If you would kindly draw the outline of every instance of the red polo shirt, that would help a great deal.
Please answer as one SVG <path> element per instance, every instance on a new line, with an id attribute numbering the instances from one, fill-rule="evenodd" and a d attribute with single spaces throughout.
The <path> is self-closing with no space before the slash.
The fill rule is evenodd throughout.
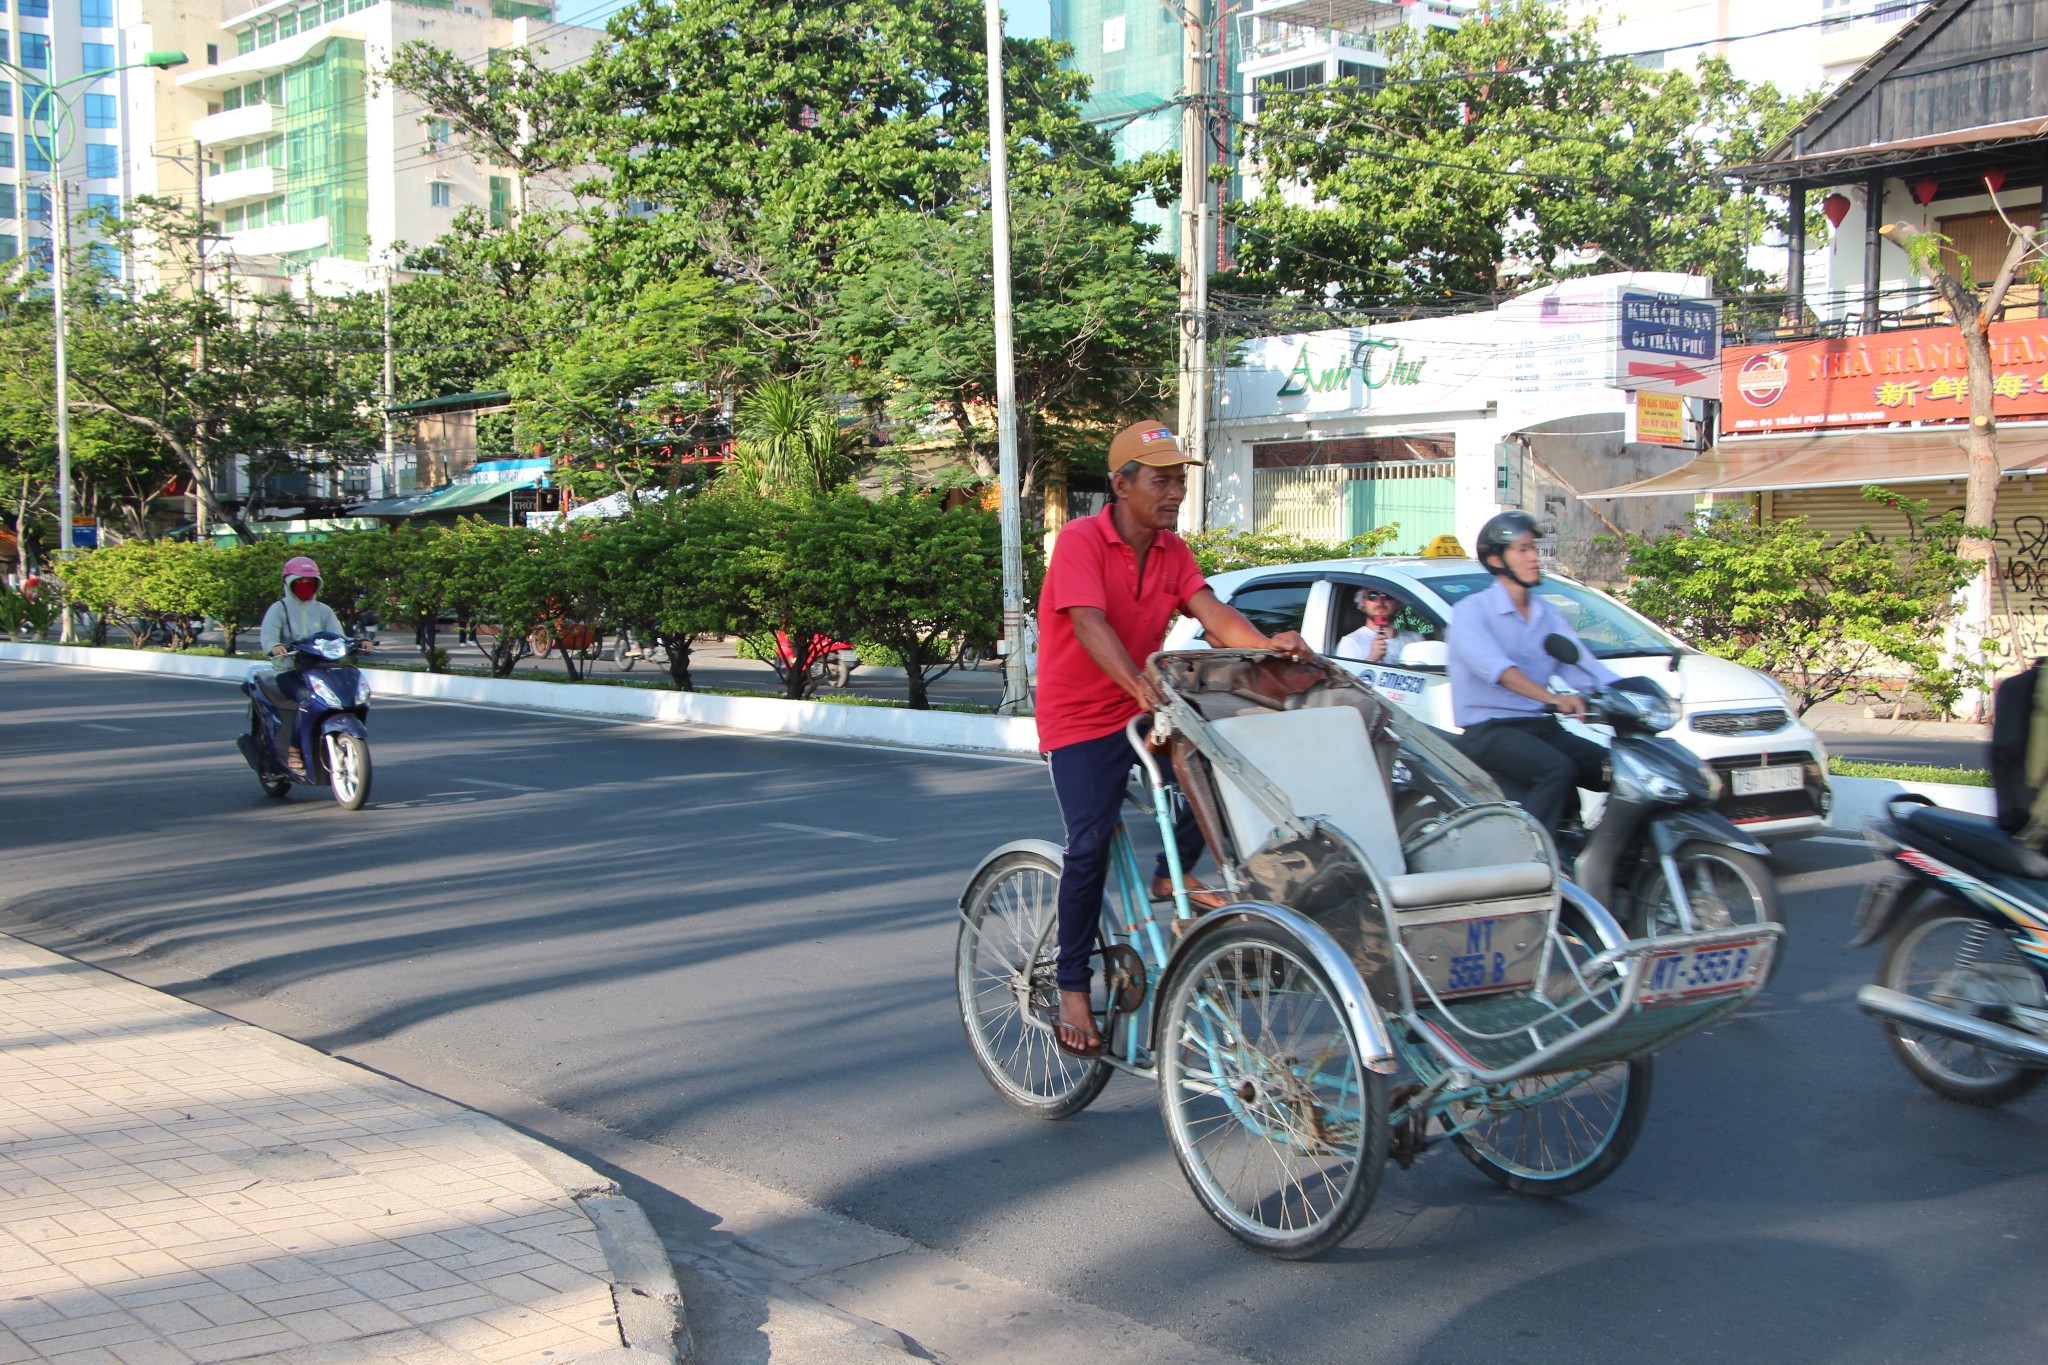
<path id="1" fill-rule="evenodd" d="M 1158 531 L 1140 577 L 1135 552 L 1117 533 L 1112 508 L 1069 524 L 1059 534 L 1040 593 L 1038 683 L 1036 717 L 1041 752 L 1097 738 L 1119 730 L 1142 709 L 1135 699 L 1101 670 L 1076 637 L 1069 612 L 1074 607 L 1098 607 L 1134 662 L 1142 669 L 1148 656 L 1160 648 L 1171 620 L 1207 584 L 1188 546 L 1171 531 Z"/>

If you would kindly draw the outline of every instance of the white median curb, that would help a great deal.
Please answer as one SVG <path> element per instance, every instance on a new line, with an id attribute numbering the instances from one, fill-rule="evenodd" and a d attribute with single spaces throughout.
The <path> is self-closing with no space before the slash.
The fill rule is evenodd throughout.
<path id="1" fill-rule="evenodd" d="M 412 697 L 508 708 L 705 726 L 742 731 L 973 752 L 1036 755 L 1038 734 L 1031 718 L 701 694 L 596 684 L 575 684 L 423 673 L 367 667 L 375 696 Z M 0 660 L 56 664 L 121 672 L 239 680 L 260 662 L 253 657 L 225 658 L 150 651 L 0 641 Z"/>
<path id="2" fill-rule="evenodd" d="M 1887 803 L 1894 797 L 1905 794 L 1920 796 L 1940 807 L 1989 817 L 1996 813 L 1994 788 L 1944 783 L 1903 782 L 1890 779 L 1843 777 L 1830 779 L 1835 802 L 1830 818 L 1831 827 L 1842 832 L 1860 835 L 1870 820 L 1885 816 Z"/>

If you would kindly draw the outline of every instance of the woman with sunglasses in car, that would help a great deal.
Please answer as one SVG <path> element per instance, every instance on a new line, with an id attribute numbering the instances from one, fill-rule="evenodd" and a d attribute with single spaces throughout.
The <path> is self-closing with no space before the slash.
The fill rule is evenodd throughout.
<path id="1" fill-rule="evenodd" d="M 1354 601 L 1366 618 L 1365 624 L 1341 638 L 1336 651 L 1337 658 L 1376 663 L 1400 664 L 1401 650 L 1423 638 L 1418 632 L 1397 627 L 1395 622 L 1402 605 L 1396 598 L 1378 589 L 1367 587 L 1358 590 Z"/>

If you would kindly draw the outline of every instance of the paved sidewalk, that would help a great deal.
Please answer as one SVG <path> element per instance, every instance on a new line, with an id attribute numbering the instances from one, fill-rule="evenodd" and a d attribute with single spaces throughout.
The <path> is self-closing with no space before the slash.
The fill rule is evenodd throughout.
<path id="1" fill-rule="evenodd" d="M 197 1007 L 0 934 L 0 1364 L 154 1365 L 158 1362 L 527 1362 L 654 1365 L 677 1357 L 682 1308 L 669 1262 L 639 1209 L 590 1168 L 476 1113 Z"/>

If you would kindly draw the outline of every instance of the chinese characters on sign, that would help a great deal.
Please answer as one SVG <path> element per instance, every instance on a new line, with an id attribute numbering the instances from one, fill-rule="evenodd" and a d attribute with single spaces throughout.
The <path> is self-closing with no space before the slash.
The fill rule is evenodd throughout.
<path id="1" fill-rule="evenodd" d="M 1967 420 L 1970 396 L 1966 354 L 1960 331 L 1951 327 L 1794 343 L 1780 346 L 1730 348 L 1723 371 L 1721 432 L 1729 434 L 1867 426 L 1909 422 L 1961 422 Z M 1993 411 L 1998 419 L 2048 418 L 2048 323 L 2032 320 L 1997 324 L 1990 329 Z"/>

